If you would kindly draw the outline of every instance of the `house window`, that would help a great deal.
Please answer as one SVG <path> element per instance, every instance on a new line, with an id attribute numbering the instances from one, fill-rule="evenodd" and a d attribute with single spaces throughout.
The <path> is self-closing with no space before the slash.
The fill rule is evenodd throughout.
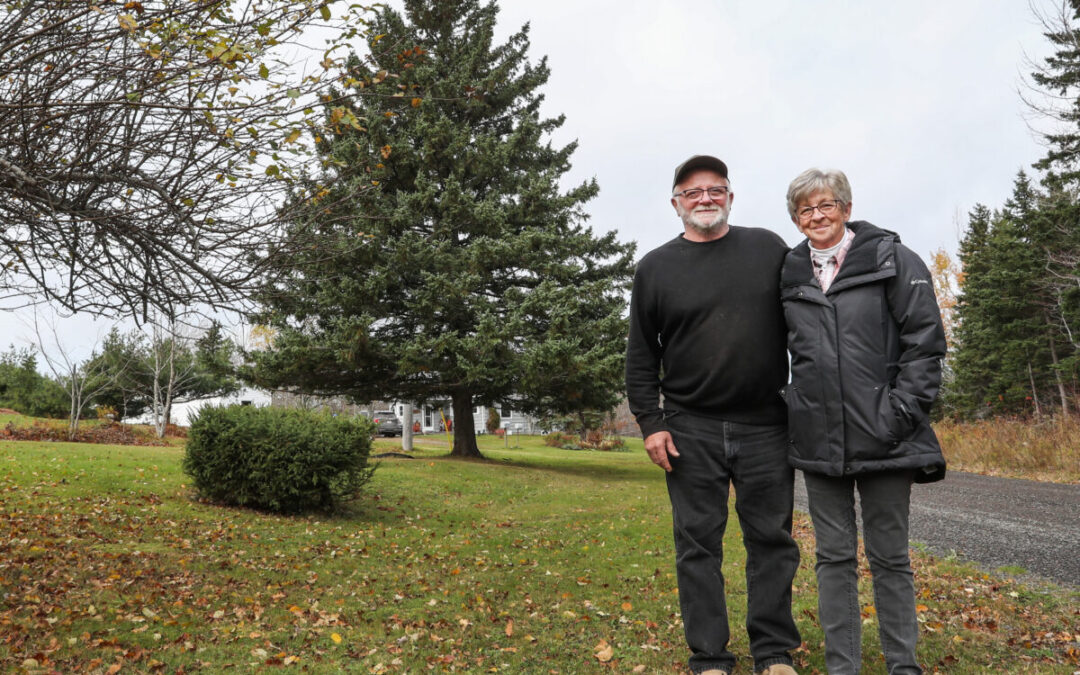
<path id="1" fill-rule="evenodd" d="M 506 404 L 502 404 L 500 413 L 500 417 L 504 418 L 508 418 L 512 416 L 512 411 L 510 407 Z"/>

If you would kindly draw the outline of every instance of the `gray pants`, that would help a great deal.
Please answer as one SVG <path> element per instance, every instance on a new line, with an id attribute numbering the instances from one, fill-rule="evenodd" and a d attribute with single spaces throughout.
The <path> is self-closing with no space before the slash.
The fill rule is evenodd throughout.
<path id="1" fill-rule="evenodd" d="M 786 425 L 755 426 L 680 414 L 668 416 L 667 423 L 680 456 L 671 460 L 673 471 L 666 474 L 673 515 L 677 578 L 685 635 L 692 652 L 688 665 L 695 674 L 711 668 L 734 669 L 735 655 L 728 650 L 729 632 L 723 571 L 723 538 L 727 522 L 729 486 L 736 488 L 735 503 L 747 556 L 746 570 L 748 610 L 746 624 L 755 671 L 774 664 L 791 664 L 789 653 L 802 642 L 791 614 L 792 581 L 799 562 L 799 549 L 791 535 L 794 475 L 787 461 Z"/>
<path id="2" fill-rule="evenodd" d="M 872 575 L 874 598 L 881 642 L 889 675 L 917 675 L 923 673 L 916 660 L 917 624 L 913 575 L 910 565 L 908 536 L 911 471 L 891 471 L 848 477 L 831 477 L 804 472 L 810 511 L 815 531 L 820 622 L 825 635 L 825 660 L 829 675 L 857 675 L 861 668 L 861 618 L 858 594 L 857 532 L 854 490 L 859 489 L 865 548 Z"/>

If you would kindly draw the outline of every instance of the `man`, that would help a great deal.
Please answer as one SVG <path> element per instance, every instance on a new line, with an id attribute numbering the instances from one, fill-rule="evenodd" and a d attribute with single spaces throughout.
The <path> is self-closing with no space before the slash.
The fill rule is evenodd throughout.
<path id="1" fill-rule="evenodd" d="M 800 556 L 792 536 L 793 472 L 787 461 L 786 409 L 778 391 L 787 381 L 786 330 L 779 298 L 779 272 L 788 248 L 777 234 L 761 229 L 732 226 L 727 221 L 733 198 L 726 165 L 714 156 L 695 155 L 675 169 L 671 202 L 685 229 L 681 235 L 647 254 L 637 266 L 632 293 L 626 375 L 628 397 L 652 461 L 665 470 L 673 518 L 678 584 L 685 636 L 692 652 L 688 665 L 696 674 L 721 675 L 733 672 L 736 657 L 728 650 L 729 633 L 722 563 L 729 488 L 733 484 L 747 558 L 748 631 L 755 672 L 771 675 L 794 675 L 789 651 L 802 643 L 791 615 L 791 584 Z"/>

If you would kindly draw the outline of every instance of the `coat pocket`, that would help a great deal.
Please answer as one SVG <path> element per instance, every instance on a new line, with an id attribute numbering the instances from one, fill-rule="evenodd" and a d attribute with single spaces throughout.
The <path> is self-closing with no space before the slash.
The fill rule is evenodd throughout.
<path id="1" fill-rule="evenodd" d="M 891 387 L 884 385 L 879 388 L 878 415 L 879 438 L 891 444 L 896 444 L 907 439 L 914 431 L 916 424 L 916 418 L 899 397 L 893 396 Z"/>
<path id="2" fill-rule="evenodd" d="M 814 404 L 800 385 L 792 384 L 786 388 L 786 400 L 788 411 L 788 426 L 793 455 L 806 459 L 812 459 L 815 447 L 826 443 L 825 422 L 825 414 L 820 405 Z"/>

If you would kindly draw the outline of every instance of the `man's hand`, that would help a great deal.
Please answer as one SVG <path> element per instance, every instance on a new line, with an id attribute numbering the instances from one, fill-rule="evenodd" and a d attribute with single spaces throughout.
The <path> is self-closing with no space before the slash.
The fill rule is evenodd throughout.
<path id="1" fill-rule="evenodd" d="M 649 435 L 644 441 L 645 448 L 652 462 L 668 472 L 673 471 L 668 457 L 678 457 L 679 455 L 672 438 L 671 434 L 667 431 L 660 431 Z"/>

